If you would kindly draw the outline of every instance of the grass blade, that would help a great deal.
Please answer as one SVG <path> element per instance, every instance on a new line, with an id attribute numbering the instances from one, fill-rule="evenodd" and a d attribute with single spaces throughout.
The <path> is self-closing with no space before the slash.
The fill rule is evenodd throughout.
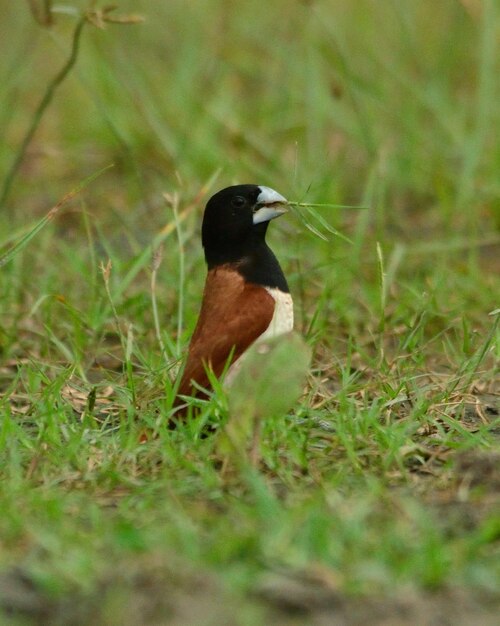
<path id="1" fill-rule="evenodd" d="M 288 204 L 294 207 L 305 208 L 325 208 L 342 209 L 365 210 L 370 208 L 369 206 L 361 205 L 347 205 L 328 203 L 309 203 L 301 202 L 289 201 Z"/>
<path id="2" fill-rule="evenodd" d="M 4 254 L 0 258 L 0 267 L 4 266 L 16 256 L 38 233 L 45 225 L 53 219 L 63 205 L 64 205 L 72 199 L 85 187 L 99 176 L 105 171 L 114 166 L 110 164 L 90 176 L 83 181 L 76 187 L 64 196 L 56 205 L 52 207 L 44 217 L 14 245 Z"/>

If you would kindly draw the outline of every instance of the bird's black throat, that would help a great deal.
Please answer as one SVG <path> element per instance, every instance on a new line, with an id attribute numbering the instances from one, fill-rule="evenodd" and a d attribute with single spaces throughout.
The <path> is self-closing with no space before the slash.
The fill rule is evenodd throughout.
<path id="1" fill-rule="evenodd" d="M 266 287 L 279 289 L 285 293 L 289 293 L 289 288 L 285 277 L 276 257 L 264 240 L 265 233 L 257 232 L 245 241 L 231 242 L 218 242 L 217 246 L 205 245 L 205 258 L 209 270 L 225 265 L 231 265 L 246 281 Z"/>

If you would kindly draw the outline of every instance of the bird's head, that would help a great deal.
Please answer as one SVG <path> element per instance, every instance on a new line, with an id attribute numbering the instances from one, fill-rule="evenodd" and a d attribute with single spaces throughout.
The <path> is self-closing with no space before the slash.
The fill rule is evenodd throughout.
<path id="1" fill-rule="evenodd" d="M 207 260 L 219 258 L 221 262 L 226 261 L 237 260 L 239 255 L 245 255 L 247 247 L 264 241 L 267 228 L 269 221 L 285 213 L 288 202 L 283 196 L 270 187 L 246 184 L 228 187 L 218 192 L 210 198 L 205 209 L 202 228 L 202 242 Z"/>

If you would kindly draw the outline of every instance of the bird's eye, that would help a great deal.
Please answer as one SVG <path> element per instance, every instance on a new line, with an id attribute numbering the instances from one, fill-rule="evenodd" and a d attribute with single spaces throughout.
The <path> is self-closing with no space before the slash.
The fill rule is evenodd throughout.
<path id="1" fill-rule="evenodd" d="M 231 203 L 233 207 L 238 208 L 242 208 L 246 203 L 246 199 L 241 196 L 237 196 L 233 198 Z"/>

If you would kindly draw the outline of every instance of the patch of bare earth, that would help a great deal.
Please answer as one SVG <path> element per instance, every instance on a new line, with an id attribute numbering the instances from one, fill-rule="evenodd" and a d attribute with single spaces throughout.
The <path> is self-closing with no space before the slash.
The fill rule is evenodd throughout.
<path id="1" fill-rule="evenodd" d="M 500 597 L 487 594 L 480 594 L 464 589 L 452 589 L 431 593 L 426 593 L 410 590 L 396 592 L 392 595 L 381 595 L 370 597 L 359 597 L 347 596 L 338 592 L 328 584 L 328 577 L 322 581 L 319 577 L 278 576 L 273 575 L 263 580 L 258 590 L 259 597 L 265 600 L 274 611 L 273 623 L 285 626 L 299 625 L 324 626 L 497 626 L 500 609 Z"/>
<path id="2" fill-rule="evenodd" d="M 29 624 L 57 626 L 85 626 L 89 624 L 130 626 L 155 625 L 184 626 L 198 624 L 211 624 L 230 625 L 237 606 L 212 575 L 193 571 L 175 562 L 158 564 L 139 557 L 135 562 L 124 564 L 106 576 L 92 592 L 84 593 L 80 591 L 68 592 L 61 596 L 55 596 L 35 583 L 28 573 L 19 568 L 0 574 L 0 624 L 2 615 L 11 624 Z"/>
<path id="3" fill-rule="evenodd" d="M 29 576 L 18 569 L 0 576 L 0 605 L 4 618 L 9 624 L 64 625 L 83 626 L 89 624 L 132 626 L 209 626 L 233 626 L 250 623 L 241 616 L 249 611 L 263 623 L 281 626 L 366 626 L 497 626 L 500 612 L 500 598 L 464 589 L 450 589 L 432 593 L 400 591 L 391 596 L 361 597 L 347 596 L 336 589 L 329 579 L 320 572 L 312 574 L 267 574 L 256 583 L 253 593 L 244 599 L 228 593 L 213 575 L 166 565 L 152 565 L 143 561 L 122 569 L 112 578 L 102 581 L 98 589 L 89 594 L 69 593 L 56 599 L 37 586 Z"/>

